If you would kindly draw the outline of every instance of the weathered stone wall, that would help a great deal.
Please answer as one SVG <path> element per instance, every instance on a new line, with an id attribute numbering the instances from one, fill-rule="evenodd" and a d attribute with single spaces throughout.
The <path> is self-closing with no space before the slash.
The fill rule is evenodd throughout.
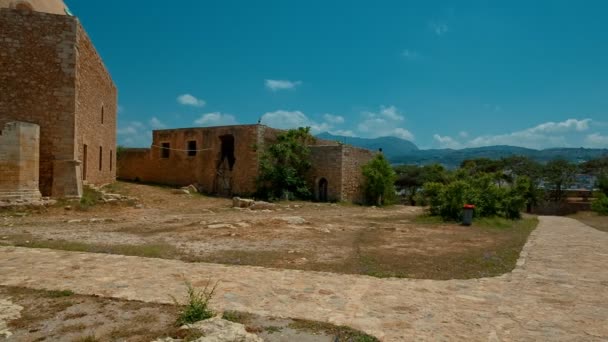
<path id="1" fill-rule="evenodd" d="M 135 180 L 174 185 L 185 185 L 198 183 L 205 192 L 227 196 L 234 195 L 248 195 L 255 192 L 255 182 L 259 166 L 258 161 L 265 142 L 275 136 L 275 130 L 259 125 L 243 125 L 237 126 L 159 130 L 153 132 L 153 141 L 150 149 L 128 149 L 123 153 L 118 161 L 118 178 L 128 180 Z M 234 164 L 230 171 L 228 158 L 222 159 L 222 137 L 234 137 Z M 197 155 L 189 156 L 187 150 L 189 141 L 196 141 Z M 168 143 L 170 147 L 167 158 L 162 157 L 162 143 Z"/>
<path id="2" fill-rule="evenodd" d="M 88 183 L 99 185 L 113 182 L 116 177 L 116 136 L 117 102 L 117 90 L 98 53 L 80 23 L 78 27 L 76 44 L 78 52 L 76 62 L 76 132 L 77 160 L 81 161 L 81 177 Z M 87 148 L 87 155 L 85 161 L 84 150 L 85 144 Z"/>
<path id="3" fill-rule="evenodd" d="M 27 200 L 35 200 L 41 197 L 39 190 L 39 125 L 20 122 L 10 122 L 4 126 L 0 133 L 0 201 Z"/>
<path id="4" fill-rule="evenodd" d="M 27 5 L 35 11 L 51 13 L 56 14 L 65 15 L 65 9 L 66 7 L 63 1 L 59 0 L 0 0 L 0 8 L 9 8 L 14 9 L 18 7 L 18 5 Z"/>
<path id="5" fill-rule="evenodd" d="M 44 196 L 52 195 L 54 167 L 54 160 L 74 160 L 75 120 L 74 114 L 75 104 L 75 80 L 77 20 L 72 17 L 34 12 L 26 12 L 0 8 L 0 128 L 10 121 L 21 121 L 34 123 L 40 126 L 40 190 Z"/>
<path id="6" fill-rule="evenodd" d="M 342 164 L 342 200 L 357 203 L 364 203 L 365 199 L 364 194 L 364 186 L 363 188 L 364 178 L 362 172 L 362 167 L 370 161 L 376 153 L 369 150 L 359 148 L 347 145 L 343 145 Z"/>
<path id="7" fill-rule="evenodd" d="M 320 187 L 320 183 L 322 179 L 327 180 L 327 200 L 334 202 L 343 200 L 342 195 L 343 171 L 342 173 L 343 146 L 340 145 L 310 146 L 310 158 L 312 167 L 307 178 L 313 190 L 315 200 L 321 200 Z"/>

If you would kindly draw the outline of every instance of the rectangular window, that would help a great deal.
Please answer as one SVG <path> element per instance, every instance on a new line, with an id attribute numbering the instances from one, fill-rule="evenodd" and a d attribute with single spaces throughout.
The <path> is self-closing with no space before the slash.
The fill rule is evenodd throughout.
<path id="1" fill-rule="evenodd" d="M 102 170 L 103 150 L 101 146 L 99 148 L 99 171 L 101 171 Z"/>
<path id="2" fill-rule="evenodd" d="M 161 146 L 161 158 L 169 158 L 170 156 L 170 143 L 162 143 Z"/>
<path id="3" fill-rule="evenodd" d="M 114 151 L 110 150 L 110 171 L 112 171 L 113 163 L 113 152 Z"/>
<path id="4" fill-rule="evenodd" d="M 195 141 L 188 141 L 188 145 L 187 149 L 188 149 L 187 155 L 190 156 L 196 156 L 197 152 L 197 142 Z"/>
<path id="5" fill-rule="evenodd" d="M 87 168 L 88 154 L 87 156 L 88 151 L 88 147 L 85 143 L 84 145 L 83 152 L 83 161 L 82 174 L 83 180 L 87 180 Z"/>

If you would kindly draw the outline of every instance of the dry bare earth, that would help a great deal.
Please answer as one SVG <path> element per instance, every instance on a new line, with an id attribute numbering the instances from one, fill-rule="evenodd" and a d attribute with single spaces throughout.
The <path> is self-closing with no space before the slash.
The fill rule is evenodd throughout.
<path id="1" fill-rule="evenodd" d="M 61 206 L 38 211 L 20 212 L 10 211 L 0 212 L 0 244 L 155 257 L 219 263 L 369 275 L 383 277 L 388 276 L 437 279 L 472 278 L 502 274 L 513 269 L 520 251 L 535 223 L 531 221 L 521 221 L 513 227 L 474 226 L 468 228 L 453 224 L 422 222 L 416 219 L 422 212 L 421 208 L 401 206 L 380 209 L 348 205 L 299 202 L 280 203 L 275 210 L 269 212 L 232 209 L 230 200 L 199 195 L 176 195 L 168 188 L 127 183 L 115 183 L 112 190 L 140 198 L 145 208 L 141 209 L 122 205 L 97 205 L 86 211 L 66 210 Z"/>
<path id="2" fill-rule="evenodd" d="M 175 305 L 148 303 L 74 294 L 70 290 L 58 291 L 44 291 L 13 287 L 0 287 L 0 298 L 22 308 L 18 318 L 8 322 L 8 328 L 11 334 L 9 341 L 108 341 L 148 342 L 162 337 L 185 338 L 197 338 L 199 334 L 180 329 L 174 324 L 179 310 Z M 346 327 L 340 327 L 325 323 L 260 316 L 232 311 L 223 314 L 225 318 L 245 325 L 247 330 L 260 336 L 269 342 L 297 341 L 308 342 L 322 342 L 345 341 L 349 338 L 362 341 L 375 341 L 364 334 Z"/>
<path id="3" fill-rule="evenodd" d="M 579 212 L 579 213 L 569 216 L 585 224 L 597 229 L 601 231 L 608 232 L 608 216 L 603 216 L 598 214 L 594 212 Z"/>

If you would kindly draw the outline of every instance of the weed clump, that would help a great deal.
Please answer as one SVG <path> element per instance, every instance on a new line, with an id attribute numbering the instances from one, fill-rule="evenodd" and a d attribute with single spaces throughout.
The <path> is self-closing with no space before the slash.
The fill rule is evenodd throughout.
<path id="1" fill-rule="evenodd" d="M 197 290 L 188 282 L 186 282 L 187 292 L 187 302 L 182 305 L 172 296 L 173 300 L 177 306 L 181 307 L 176 323 L 179 326 L 185 325 L 212 318 L 215 314 L 208 305 L 213 296 L 218 285 L 217 281 L 212 288 L 209 288 L 209 282 L 203 290 Z"/>

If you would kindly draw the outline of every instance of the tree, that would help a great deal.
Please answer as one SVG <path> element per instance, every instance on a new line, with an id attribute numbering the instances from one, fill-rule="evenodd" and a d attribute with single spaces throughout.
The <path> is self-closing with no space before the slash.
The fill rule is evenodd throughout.
<path id="1" fill-rule="evenodd" d="M 538 163 L 525 156 L 511 156 L 502 159 L 502 161 L 505 172 L 511 173 L 512 176 L 516 177 L 527 176 L 531 181 L 536 182 L 541 178 L 542 174 L 542 166 Z"/>
<path id="2" fill-rule="evenodd" d="M 365 193 L 369 204 L 372 203 L 380 206 L 388 203 L 395 197 L 395 183 L 396 175 L 392 167 L 383 154 L 379 153 L 370 162 L 363 166 L 362 170 L 365 181 L 364 182 Z"/>
<path id="3" fill-rule="evenodd" d="M 312 195 L 310 189 L 305 179 L 305 176 L 311 166 L 310 157 L 310 150 L 308 145 L 316 139 L 310 133 L 310 127 L 302 128 L 292 129 L 278 135 L 276 142 L 268 147 L 261 157 L 260 164 L 260 173 L 257 180 L 258 196 L 265 198 L 280 198 L 287 194 L 292 194 L 299 198 L 308 198 Z"/>
<path id="4" fill-rule="evenodd" d="M 563 159 L 560 159 L 551 161 L 545 165 L 543 172 L 545 183 L 549 185 L 551 190 L 553 190 L 553 199 L 556 201 L 561 201 L 563 197 L 563 190 L 574 182 L 577 169 L 576 166 Z"/>
<path id="5" fill-rule="evenodd" d="M 424 183 L 422 173 L 423 169 L 416 165 L 402 165 L 395 168 L 396 178 L 395 185 L 399 188 L 405 190 L 406 197 L 411 205 L 416 205 L 414 197 L 418 190 Z"/>
<path id="6" fill-rule="evenodd" d="M 597 181 L 597 186 L 599 189 L 603 194 L 608 196 L 608 173 L 603 173 L 599 175 Z"/>
<path id="7" fill-rule="evenodd" d="M 494 173 L 502 171 L 503 165 L 500 160 L 495 160 L 487 158 L 479 158 L 475 159 L 469 159 L 462 162 L 460 167 L 463 169 L 467 169 L 471 175 L 482 173 Z"/>

